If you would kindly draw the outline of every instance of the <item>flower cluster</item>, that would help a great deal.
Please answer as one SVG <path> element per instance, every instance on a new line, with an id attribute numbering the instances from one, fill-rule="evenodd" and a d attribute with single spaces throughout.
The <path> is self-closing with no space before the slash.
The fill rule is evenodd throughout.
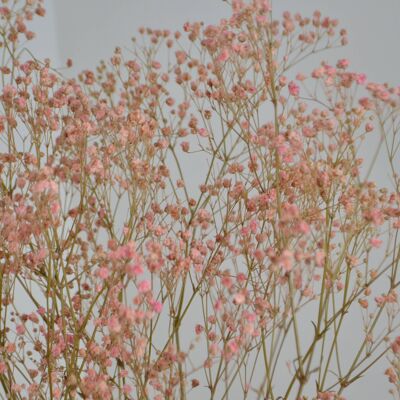
<path id="1" fill-rule="evenodd" d="M 135 39 L 130 55 L 116 47 L 114 54 L 95 69 L 82 71 L 77 78 L 66 78 L 47 61 L 41 62 L 22 53 L 20 39 L 34 37 L 26 25 L 33 15 L 45 15 L 41 0 L 3 1 L 0 13 L 3 82 L 0 94 L 0 395 L 12 399 L 225 399 L 230 398 L 344 400 L 347 391 L 387 354 L 391 354 L 386 374 L 399 395 L 399 338 L 387 345 L 399 328 L 399 275 L 400 182 L 396 166 L 399 160 L 400 89 L 370 82 L 363 73 L 352 72 L 346 58 L 330 66 L 326 61 L 308 73 L 297 72 L 298 63 L 315 53 L 347 44 L 347 31 L 338 27 L 338 21 L 315 12 L 311 18 L 285 12 L 280 20 L 275 20 L 269 0 L 232 1 L 232 15 L 215 25 L 185 23 L 183 33 L 140 28 L 144 46 Z M 371 137 L 383 138 L 379 149 L 386 159 L 392 187 L 368 178 L 375 162 L 363 159 L 360 148 Z M 351 335 L 352 351 L 343 346 Z M 354 321 L 349 333 L 347 321 Z"/>

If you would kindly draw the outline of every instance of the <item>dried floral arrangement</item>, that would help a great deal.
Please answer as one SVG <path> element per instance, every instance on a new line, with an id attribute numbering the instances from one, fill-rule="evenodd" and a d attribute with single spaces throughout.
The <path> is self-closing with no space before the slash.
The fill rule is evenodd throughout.
<path id="1" fill-rule="evenodd" d="M 28 21 L 45 13 L 42 0 L 11 1 L 3 0 L 0 9 L 1 54 L 0 129 L 0 395 L 2 399 L 210 399 L 214 400 L 345 399 L 348 387 L 359 382 L 383 359 L 393 398 L 400 399 L 399 273 L 400 181 L 398 177 L 400 113 L 400 88 L 369 82 L 364 74 L 350 71 L 346 58 L 333 65 L 323 62 L 311 71 L 299 72 L 302 60 L 347 43 L 347 32 L 336 21 L 316 11 L 311 17 L 285 12 L 280 20 L 274 20 L 268 0 L 231 0 L 231 15 L 216 25 L 185 23 L 182 33 L 143 28 L 127 52 L 119 48 L 94 71 L 85 70 L 75 79 L 68 79 L 47 60 L 40 61 L 26 50 L 24 41 L 34 39 Z M 386 188 L 369 179 L 376 157 L 366 169 L 360 148 L 370 136 L 376 136 L 387 163 L 392 185 Z M 192 185 L 190 172 L 200 173 L 200 185 Z M 345 345 L 352 340 L 351 352 Z"/>

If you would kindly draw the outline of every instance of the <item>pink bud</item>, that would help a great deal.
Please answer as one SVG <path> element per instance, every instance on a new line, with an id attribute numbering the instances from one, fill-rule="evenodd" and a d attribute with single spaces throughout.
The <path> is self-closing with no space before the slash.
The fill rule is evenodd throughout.
<path id="1" fill-rule="evenodd" d="M 299 86 L 293 81 L 291 81 L 288 86 L 289 91 L 290 95 L 297 97 L 299 95 L 300 91 Z"/>
<path id="2" fill-rule="evenodd" d="M 101 267 L 98 271 L 98 276 L 102 279 L 104 280 L 108 278 L 109 274 L 109 272 L 107 268 L 105 267 Z"/>
<path id="3" fill-rule="evenodd" d="M 376 237 L 374 237 L 370 239 L 370 243 L 371 247 L 378 248 L 381 246 L 382 242 L 383 241 Z"/>
<path id="4" fill-rule="evenodd" d="M 140 293 L 145 293 L 151 290 L 151 285 L 150 281 L 146 280 L 143 281 L 138 284 L 138 289 Z"/>
<path id="5" fill-rule="evenodd" d="M 222 63 L 228 60 L 230 56 L 229 50 L 225 48 L 222 51 L 219 55 L 217 59 L 217 61 Z"/>
<path id="6" fill-rule="evenodd" d="M 375 126 L 371 123 L 367 123 L 365 126 L 365 130 L 366 132 L 370 132 L 373 131 L 374 127 Z"/>

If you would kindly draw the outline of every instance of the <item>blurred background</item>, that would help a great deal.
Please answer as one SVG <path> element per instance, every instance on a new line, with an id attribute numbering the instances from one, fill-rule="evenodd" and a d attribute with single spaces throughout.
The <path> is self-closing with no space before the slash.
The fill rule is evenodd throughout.
<path id="1" fill-rule="evenodd" d="M 49 56 L 63 65 L 69 56 L 74 60 L 74 71 L 95 66 L 100 59 L 107 58 L 116 46 L 129 46 L 131 37 L 136 34 L 139 26 L 176 30 L 181 28 L 184 22 L 201 20 L 208 24 L 216 23 L 220 18 L 229 17 L 229 5 L 222 0 L 70 0 L 45 0 L 48 16 L 44 19 L 36 19 L 35 26 L 38 37 L 34 46 L 40 56 Z M 368 78 L 374 81 L 386 81 L 392 84 L 399 84 L 400 56 L 399 48 L 400 28 L 400 0 L 334 0 L 273 0 L 273 13 L 277 16 L 287 9 L 293 12 L 298 11 L 305 15 L 311 15 L 315 9 L 319 9 L 323 14 L 338 18 L 342 27 L 348 29 L 350 42 L 347 47 L 336 52 L 325 53 L 324 58 L 333 59 L 349 57 L 353 69 L 367 74 Z"/>

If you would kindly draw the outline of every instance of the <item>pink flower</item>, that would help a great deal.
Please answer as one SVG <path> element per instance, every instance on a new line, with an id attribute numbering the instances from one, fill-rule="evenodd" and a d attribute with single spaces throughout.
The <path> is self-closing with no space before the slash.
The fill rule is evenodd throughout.
<path id="1" fill-rule="evenodd" d="M 183 64 L 185 62 L 186 58 L 187 57 L 186 52 L 182 51 L 176 51 L 175 55 L 177 60 L 178 65 L 179 64 Z"/>
<path id="2" fill-rule="evenodd" d="M 373 131 L 374 127 L 375 126 L 371 123 L 367 123 L 365 126 L 365 130 L 366 132 L 370 132 Z"/>
<path id="3" fill-rule="evenodd" d="M 222 303 L 221 299 L 219 299 L 215 302 L 214 307 L 214 308 L 216 311 L 220 311 L 222 307 Z"/>
<path id="4" fill-rule="evenodd" d="M 222 51 L 219 55 L 217 59 L 217 61 L 222 63 L 223 62 L 227 61 L 230 57 L 230 53 L 228 49 L 226 48 L 222 50 Z"/>
<path id="5" fill-rule="evenodd" d="M 121 326 L 119 322 L 117 317 L 113 316 L 109 319 L 108 323 L 108 327 L 110 331 L 110 332 L 115 333 L 119 333 L 121 330 Z"/>
<path id="6" fill-rule="evenodd" d="M 25 98 L 21 97 L 19 97 L 16 101 L 17 108 L 20 110 L 22 110 L 26 108 L 26 102 Z"/>
<path id="7" fill-rule="evenodd" d="M 346 59 L 342 59 L 337 62 L 337 68 L 344 69 L 346 69 L 349 65 L 349 61 Z"/>
<path id="8" fill-rule="evenodd" d="M 235 304 L 240 305 L 244 303 L 246 298 L 242 293 L 238 293 L 234 296 L 234 300 Z"/>
<path id="9" fill-rule="evenodd" d="M 25 329 L 24 325 L 21 324 L 16 327 L 16 331 L 18 335 L 23 335 L 25 333 Z"/>
<path id="10" fill-rule="evenodd" d="M 109 274 L 109 270 L 105 267 L 101 267 L 98 271 L 98 275 L 100 278 L 100 279 L 104 280 L 108 278 Z"/>
<path id="11" fill-rule="evenodd" d="M 280 258 L 280 263 L 283 268 L 286 272 L 288 272 L 292 269 L 293 259 L 293 254 L 292 252 L 288 250 L 284 250 L 281 255 Z"/>
<path id="12" fill-rule="evenodd" d="M 209 136 L 207 130 L 203 128 L 201 128 L 198 130 L 198 134 L 202 137 L 207 137 Z"/>
<path id="13" fill-rule="evenodd" d="M 335 393 L 333 392 L 318 392 L 318 396 L 317 399 L 320 400 L 333 400 L 334 398 Z"/>
<path id="14" fill-rule="evenodd" d="M 336 283 L 336 287 L 338 291 L 341 291 L 344 287 L 344 283 L 341 281 L 339 281 Z"/>
<path id="15" fill-rule="evenodd" d="M 256 219 L 252 219 L 254 220 L 251 220 L 249 225 L 250 229 L 253 234 L 256 234 L 258 229 L 259 225 L 258 221 Z"/>
<path id="16" fill-rule="evenodd" d="M 10 354 L 16 351 L 16 347 L 15 343 L 8 343 L 6 346 L 6 351 L 9 355 Z"/>
<path id="17" fill-rule="evenodd" d="M 393 368 L 387 368 L 385 371 L 385 375 L 388 376 L 389 382 L 392 383 L 396 383 L 397 381 L 397 376 Z"/>
<path id="18" fill-rule="evenodd" d="M 0 7 L 0 15 L 4 16 L 8 16 L 10 13 L 10 9 L 7 7 Z"/>
<path id="19" fill-rule="evenodd" d="M 254 251 L 254 255 L 255 259 L 259 262 L 263 262 L 262 261 L 265 257 L 265 252 L 261 249 L 257 249 Z"/>
<path id="20" fill-rule="evenodd" d="M 374 237 L 370 239 L 370 243 L 371 247 L 378 248 L 381 246 L 382 242 L 383 241 L 376 237 Z"/>
<path id="21" fill-rule="evenodd" d="M 362 73 L 360 74 L 356 74 L 356 82 L 360 85 L 366 84 L 365 83 L 367 78 L 366 74 Z"/>
<path id="22" fill-rule="evenodd" d="M 290 95 L 297 97 L 299 95 L 300 91 L 299 86 L 293 81 L 291 81 L 288 86 L 289 91 Z"/>
<path id="23" fill-rule="evenodd" d="M 127 264 L 125 268 L 127 274 L 131 277 L 134 277 L 143 274 L 144 271 L 143 268 L 140 264 Z"/>
<path id="24" fill-rule="evenodd" d="M 237 353 L 239 349 L 239 347 L 236 341 L 237 340 L 231 340 L 228 344 L 228 346 L 229 350 L 233 353 Z"/>
<path id="25" fill-rule="evenodd" d="M 322 67 L 315 69 L 312 73 L 312 77 L 317 79 L 322 77 L 323 76 L 325 71 L 323 67 Z"/>
<path id="26" fill-rule="evenodd" d="M 374 104 L 369 98 L 365 97 L 359 100 L 359 104 L 366 109 L 369 110 L 374 108 Z"/>
<path id="27" fill-rule="evenodd" d="M 391 345 L 391 350 L 392 348 L 393 353 L 398 354 L 400 354 L 400 337 L 399 335 Z"/>
<path id="28" fill-rule="evenodd" d="M 287 84 L 287 77 L 283 76 L 280 76 L 279 79 L 279 85 L 283 87 Z"/>
<path id="29" fill-rule="evenodd" d="M 60 208 L 61 208 L 59 202 L 57 201 L 51 203 L 50 208 L 52 214 L 55 215 L 59 212 Z"/>
<path id="30" fill-rule="evenodd" d="M 184 152 L 188 152 L 190 147 L 190 145 L 188 141 L 185 141 L 181 143 L 181 147 Z"/>
<path id="31" fill-rule="evenodd" d="M 317 251 L 315 255 L 315 261 L 318 267 L 323 267 L 325 260 L 325 253 L 322 251 Z"/>
<path id="32" fill-rule="evenodd" d="M 154 301 L 151 303 L 153 311 L 159 314 L 160 313 L 161 313 L 163 306 L 162 302 Z"/>
<path id="33" fill-rule="evenodd" d="M 32 192 L 35 193 L 40 193 L 46 191 L 44 190 L 49 190 L 49 192 L 56 194 L 58 193 L 58 188 L 57 183 L 51 180 L 44 180 L 35 184 L 32 188 Z"/>
<path id="34" fill-rule="evenodd" d="M 378 209 L 371 209 L 373 210 L 369 210 L 364 213 L 364 217 L 370 222 L 376 226 L 382 225 L 384 223 L 384 219 L 382 211 Z"/>
<path id="35" fill-rule="evenodd" d="M 140 293 L 145 293 L 151 290 L 151 285 L 150 281 L 146 280 L 143 281 L 138 284 L 138 289 Z"/>
<path id="36" fill-rule="evenodd" d="M 299 73 L 296 75 L 296 79 L 299 81 L 304 81 L 306 79 L 306 75 L 302 74 L 303 73 Z"/>
<path id="37" fill-rule="evenodd" d="M 133 390 L 132 386 L 128 384 L 124 384 L 126 385 L 123 385 L 123 390 L 124 394 L 128 395 L 128 394 L 132 392 Z"/>
<path id="38" fill-rule="evenodd" d="M 310 232 L 310 226 L 304 221 L 300 221 L 297 228 L 298 228 L 298 231 L 303 234 L 309 234 Z"/>
<path id="39" fill-rule="evenodd" d="M 11 85 L 5 85 L 3 89 L 3 96 L 7 98 L 11 98 L 15 96 L 17 94 L 17 90 Z"/>
<path id="40" fill-rule="evenodd" d="M 378 307 L 382 307 L 385 304 L 386 300 L 384 296 L 380 295 L 375 297 L 375 302 L 376 302 Z"/>
<path id="41" fill-rule="evenodd" d="M 199 324 L 198 323 L 195 327 L 195 331 L 196 335 L 200 335 L 204 330 L 203 326 L 202 326 Z"/>

